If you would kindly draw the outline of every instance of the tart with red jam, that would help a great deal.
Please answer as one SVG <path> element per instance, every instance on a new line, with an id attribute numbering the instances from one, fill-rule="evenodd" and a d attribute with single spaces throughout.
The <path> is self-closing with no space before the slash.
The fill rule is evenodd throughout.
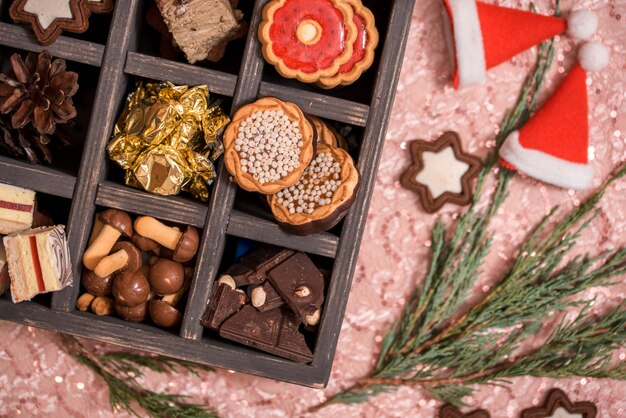
<path id="1" fill-rule="evenodd" d="M 352 6 L 344 0 L 272 0 L 264 7 L 262 21 L 259 27 L 259 38 L 262 44 L 262 51 L 266 61 L 275 66 L 277 70 L 283 77 L 294 78 L 307 83 L 314 83 L 325 77 L 331 77 L 337 74 L 341 66 L 349 61 L 353 55 L 353 48 L 358 34 Z"/>
<path id="2" fill-rule="evenodd" d="M 353 45 L 353 51 L 352 55 L 348 61 L 341 65 L 337 73 L 330 77 L 322 77 L 319 81 L 319 85 L 326 89 L 334 88 L 340 85 L 345 86 L 353 83 L 372 65 L 374 58 L 374 52 L 378 44 L 379 38 L 378 32 L 375 26 L 375 21 L 374 16 L 370 10 L 361 3 L 361 0 L 343 0 L 353 8 L 353 20 L 357 28 L 357 38 Z"/>

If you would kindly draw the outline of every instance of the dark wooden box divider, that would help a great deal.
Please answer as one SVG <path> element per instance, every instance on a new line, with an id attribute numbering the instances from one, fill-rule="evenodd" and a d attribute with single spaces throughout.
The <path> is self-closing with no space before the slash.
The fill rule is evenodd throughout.
<path id="1" fill-rule="evenodd" d="M 363 104 L 335 97 L 327 96 L 321 93 L 305 91 L 279 85 L 268 82 L 262 82 L 260 88 L 259 96 L 273 96 L 286 101 L 290 101 L 297 104 L 304 112 L 320 117 L 329 119 L 344 123 L 363 127 L 367 123 L 370 106 Z"/>
<path id="2" fill-rule="evenodd" d="M 304 237 L 291 234 L 285 232 L 275 223 L 238 210 L 232 210 L 228 224 L 227 233 L 238 237 L 245 238 L 309 253 L 334 258 L 336 253 L 339 237 L 329 233 L 321 233 Z"/>
<path id="3" fill-rule="evenodd" d="M 55 195 L 72 199 L 76 178 L 68 174 L 63 173 L 55 169 L 43 166 L 36 166 L 9 158 L 0 155 L 0 182 L 9 183 L 17 186 L 31 189 L 37 191 Z"/>
<path id="4" fill-rule="evenodd" d="M 264 62 L 257 39 L 257 29 L 263 7 L 268 0 L 255 0 L 240 70 L 237 75 L 147 55 L 139 51 L 139 31 L 142 26 L 143 0 L 117 1 L 106 46 L 65 35 L 49 47 L 40 47 L 27 27 L 0 22 L 0 45 L 30 51 L 49 50 L 55 56 L 100 68 L 97 97 L 94 102 L 77 178 L 53 168 L 31 165 L 0 156 L 0 181 L 61 197 L 73 199 L 68 221 L 68 235 L 75 278 L 73 286 L 52 295 L 51 308 L 36 302 L 13 305 L 5 295 L 0 300 L 0 318 L 217 366 L 319 388 L 327 383 L 351 284 L 395 90 L 400 71 L 414 0 L 396 0 L 378 10 L 390 11 L 387 19 L 377 18 L 383 42 L 377 49 L 376 79 L 369 104 L 338 98 L 307 86 L 301 89 L 291 82 L 289 87 L 278 84 L 276 80 L 262 82 Z M 356 202 L 341 226 L 330 232 L 304 237 L 288 234 L 281 230 L 275 221 L 252 203 L 245 203 L 222 163 L 218 164 L 218 176 L 212 187 L 210 201 L 206 204 L 184 197 L 156 196 L 125 186 L 107 171 L 120 169 L 108 161 L 105 148 L 128 93 L 138 77 L 191 85 L 208 84 L 210 92 L 232 99 L 231 113 L 261 96 L 273 96 L 296 103 L 306 112 L 335 121 L 356 126 L 360 135 L 357 159 L 362 178 Z M 327 258 L 333 267 L 312 364 L 303 365 L 219 338 L 216 333 L 204 330 L 199 321 L 209 299 L 213 283 L 221 265 L 228 235 L 291 248 Z M 201 241 L 193 278 L 179 334 L 146 324 L 132 324 L 113 317 L 99 317 L 73 309 L 80 289 L 81 257 L 90 235 L 94 214 L 102 207 L 116 208 L 169 221 L 196 226 L 201 230 Z M 6 9 L 6 0 L 0 0 L 0 9 Z"/>
<path id="5" fill-rule="evenodd" d="M 213 281 L 218 271 L 225 245 L 228 217 L 234 203 L 236 192 L 236 186 L 230 179 L 224 164 L 220 162 L 218 170 L 218 177 L 214 185 L 210 201 L 205 230 L 196 266 L 195 276 L 189 291 L 189 299 L 184 315 L 181 331 L 181 337 L 197 340 L 202 337 L 203 330 L 200 319 L 210 296 Z M 262 10 L 266 0 L 257 0 L 250 23 L 242 66 L 240 72 L 231 111 L 232 114 L 240 107 L 255 100 L 257 96 L 263 64 L 259 44 L 256 39 L 256 34 Z"/>
<path id="6" fill-rule="evenodd" d="M 95 203 L 100 206 L 119 209 L 139 214 L 152 216 L 164 220 L 192 226 L 199 228 L 203 228 L 205 224 L 207 213 L 206 205 L 192 200 L 175 196 L 158 196 L 142 191 L 124 186 L 116 183 L 106 181 L 99 184 Z"/>
<path id="7" fill-rule="evenodd" d="M 76 277 L 72 286 L 54 294 L 52 300 L 52 309 L 68 312 L 73 310 L 80 288 L 80 278 L 82 253 L 87 244 L 96 207 L 95 202 L 97 186 L 104 177 L 106 160 L 105 148 L 112 132 L 115 121 L 125 101 L 127 75 L 123 72 L 126 55 L 131 43 L 136 42 L 136 35 L 133 29 L 140 17 L 137 12 L 138 0 L 130 0 L 116 3 L 107 46 L 105 50 L 98 85 L 99 94 L 96 98 L 93 108 L 89 127 L 86 137 L 82 160 L 74 193 L 74 198 L 67 230 L 73 267 Z"/>
<path id="8" fill-rule="evenodd" d="M 39 52 L 47 49 L 55 57 L 62 58 L 78 62 L 97 67 L 101 65 L 104 51 L 104 46 L 99 44 L 75 39 L 63 36 L 59 37 L 57 41 L 51 45 L 47 46 L 43 46 L 38 43 L 30 28 L 19 25 L 0 22 L 0 44 L 2 45 L 34 52 Z"/>
<path id="9" fill-rule="evenodd" d="M 151 79 L 170 81 L 176 84 L 194 85 L 205 84 L 207 85 L 211 93 L 232 97 L 234 95 L 237 79 L 234 75 L 192 65 L 171 61 L 134 52 L 129 52 L 126 62 L 125 71 L 127 74 L 131 74 Z"/>

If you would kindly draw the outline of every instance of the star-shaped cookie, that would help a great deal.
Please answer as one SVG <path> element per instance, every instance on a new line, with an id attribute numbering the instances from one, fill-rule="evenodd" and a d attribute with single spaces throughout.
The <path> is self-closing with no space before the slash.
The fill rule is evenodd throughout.
<path id="1" fill-rule="evenodd" d="M 521 418 L 595 418 L 597 413 L 596 406 L 590 402 L 580 402 L 572 403 L 564 392 L 558 389 L 552 389 L 548 394 L 542 406 L 530 408 L 522 411 Z"/>
<path id="2" fill-rule="evenodd" d="M 34 32 L 39 42 L 43 45 L 48 45 L 54 42 L 63 31 L 76 32 L 78 33 L 86 31 L 88 27 L 88 18 L 90 13 L 87 0 L 15 0 L 10 7 L 10 16 L 15 22 L 29 24 L 33 27 Z"/>
<path id="3" fill-rule="evenodd" d="M 451 405 L 444 405 L 439 412 L 438 418 L 490 418 L 490 414 L 486 410 L 480 409 L 470 412 L 466 414 L 462 413 L 459 409 Z"/>
<path id="4" fill-rule="evenodd" d="M 471 180 L 478 174 L 481 164 L 480 159 L 463 151 L 458 133 L 453 132 L 446 132 L 434 142 L 419 140 L 411 141 L 410 148 L 414 163 L 402 175 L 401 184 L 406 188 L 416 191 L 420 197 L 424 208 L 429 214 L 437 211 L 446 203 L 454 203 L 458 205 L 466 205 L 471 202 L 472 194 Z"/>
<path id="5" fill-rule="evenodd" d="M 104 14 L 112 12 L 114 8 L 114 4 L 113 0 L 88 0 L 87 3 L 89 10 L 93 13 L 100 14 Z"/>

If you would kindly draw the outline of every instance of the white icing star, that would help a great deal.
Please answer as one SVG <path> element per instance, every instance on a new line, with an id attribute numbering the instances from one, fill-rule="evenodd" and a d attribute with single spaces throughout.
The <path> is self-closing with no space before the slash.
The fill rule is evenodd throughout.
<path id="1" fill-rule="evenodd" d="M 45 30 L 57 19 L 62 18 L 69 19 L 74 18 L 70 6 L 71 0 L 27 0 L 24 6 L 24 11 L 36 15 L 42 28 Z"/>
<path id="2" fill-rule="evenodd" d="M 562 407 L 558 407 L 554 412 L 549 418 L 583 418 L 582 414 L 574 413 L 570 413 Z"/>
<path id="3" fill-rule="evenodd" d="M 434 200 L 441 196 L 444 192 L 461 193 L 463 189 L 461 178 L 469 169 L 470 165 L 456 159 L 453 148 L 449 146 L 437 152 L 424 152 L 422 155 L 423 163 L 423 169 L 415 176 L 416 181 L 428 187 Z"/>

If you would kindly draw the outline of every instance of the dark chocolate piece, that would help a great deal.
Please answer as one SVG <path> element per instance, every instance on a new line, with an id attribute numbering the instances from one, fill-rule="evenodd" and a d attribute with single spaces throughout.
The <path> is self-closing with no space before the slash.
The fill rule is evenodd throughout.
<path id="1" fill-rule="evenodd" d="M 220 336 L 297 362 L 308 363 L 312 361 L 313 356 L 305 341 L 303 334 L 299 332 L 299 320 L 292 313 L 282 309 L 276 309 L 264 312 L 260 312 L 252 306 L 248 305 L 224 322 L 220 330 Z"/>
<path id="2" fill-rule="evenodd" d="M 440 409 L 438 417 L 441 418 L 490 418 L 490 414 L 486 410 L 478 409 L 468 413 L 463 413 L 457 408 L 451 405 L 447 404 Z"/>
<path id="3" fill-rule="evenodd" d="M 548 394 L 542 406 L 535 407 L 524 410 L 521 414 L 521 418 L 548 418 L 554 416 L 561 416 L 556 413 L 557 410 L 562 409 L 571 414 L 580 414 L 582 418 L 595 418 L 597 414 L 597 408 L 592 402 L 571 402 L 565 393 L 559 389 L 552 389 Z"/>
<path id="4" fill-rule="evenodd" d="M 240 282 L 233 276 L 238 286 L 253 284 L 259 284 L 266 280 L 268 272 L 290 257 L 294 254 L 293 250 L 266 245 L 257 248 L 242 257 L 238 264 L 245 269 L 252 271 L 249 275 L 245 277 L 245 282 Z"/>
<path id="5" fill-rule="evenodd" d="M 214 291 L 201 320 L 201 324 L 206 327 L 214 329 L 218 329 L 222 323 L 234 314 L 239 311 L 246 301 L 246 295 L 239 291 L 232 289 L 228 284 L 220 284 Z"/>
<path id="6" fill-rule="evenodd" d="M 227 269 L 222 275 L 228 275 L 232 277 L 238 287 L 243 286 L 250 284 L 249 278 L 254 274 L 254 271 L 240 264 L 236 263 Z"/>
<path id="7" fill-rule="evenodd" d="M 324 300 L 324 280 L 322 274 L 305 253 L 299 252 L 269 272 L 268 279 L 287 304 L 291 310 L 301 318 L 302 322 L 306 322 L 306 317 L 314 314 L 321 306 Z"/>
<path id="8" fill-rule="evenodd" d="M 250 294 L 250 298 L 253 306 L 262 312 L 278 308 L 285 305 L 285 301 L 278 293 L 274 287 L 269 281 L 265 281 L 262 285 L 258 286 L 251 290 Z"/>
<path id="9" fill-rule="evenodd" d="M 472 199 L 472 180 L 478 175 L 482 163 L 479 158 L 465 152 L 462 148 L 460 137 L 456 132 L 446 132 L 433 142 L 417 140 L 411 142 L 410 149 L 413 161 L 411 166 L 404 172 L 401 178 L 402 187 L 415 191 L 419 196 L 424 210 L 429 213 L 437 212 L 445 203 L 452 203 L 463 206 L 469 204 Z M 451 167 L 442 165 L 433 160 L 428 164 L 424 157 L 424 153 L 448 156 L 446 148 L 451 148 L 454 159 L 457 163 L 467 165 L 464 174 L 452 173 Z M 452 187 L 450 183 L 457 180 L 460 182 Z M 437 190 L 432 190 L 433 186 Z"/>

